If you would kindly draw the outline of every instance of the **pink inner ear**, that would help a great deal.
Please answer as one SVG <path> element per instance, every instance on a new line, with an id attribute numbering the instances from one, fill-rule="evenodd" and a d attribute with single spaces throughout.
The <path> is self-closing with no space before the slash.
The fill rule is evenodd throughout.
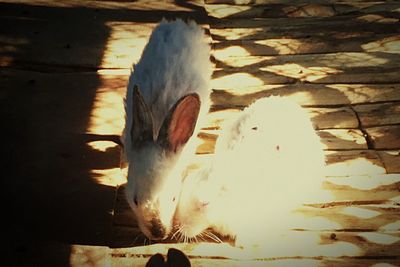
<path id="1" fill-rule="evenodd" d="M 198 115 L 200 108 L 200 101 L 197 95 L 189 95 L 182 99 L 174 111 L 169 127 L 168 134 L 169 139 L 170 147 L 173 151 L 176 151 L 178 147 L 185 144 L 189 139 L 192 135 L 195 127 Z"/>

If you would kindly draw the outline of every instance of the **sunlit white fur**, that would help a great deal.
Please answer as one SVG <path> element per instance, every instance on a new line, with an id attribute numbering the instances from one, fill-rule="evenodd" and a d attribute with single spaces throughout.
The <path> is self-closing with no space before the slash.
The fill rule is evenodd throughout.
<path id="1" fill-rule="evenodd" d="M 129 163 L 128 176 L 128 182 L 126 190 L 127 199 L 137 218 L 140 228 L 147 237 L 152 238 L 148 228 L 148 223 L 154 218 L 159 219 L 168 231 L 171 227 L 172 219 L 181 185 L 181 173 L 185 163 L 181 160 L 187 160 L 194 152 L 196 145 L 193 137 L 182 149 L 173 155 L 168 155 L 155 143 L 150 143 L 140 149 L 133 149 L 131 136 L 132 118 L 132 104 L 133 86 L 137 85 L 146 103 L 152 112 L 154 128 L 154 139 L 158 138 L 157 134 L 169 110 L 181 97 L 190 93 L 198 93 L 201 103 L 201 109 L 193 136 L 195 136 L 209 107 L 211 64 L 209 58 L 210 48 L 206 41 L 203 29 L 194 22 L 185 23 L 181 20 L 170 22 L 163 21 L 154 29 L 139 61 L 134 67 L 129 80 L 125 101 L 126 123 L 122 138 L 125 160 Z M 133 200 L 135 195 L 140 205 L 136 205 Z"/>
<path id="2" fill-rule="evenodd" d="M 186 179 L 177 211 L 176 217 L 181 233 L 191 238 L 202 233 L 206 228 L 210 227 L 220 234 L 235 237 L 237 244 L 255 244 L 263 242 L 268 239 L 268 233 L 283 229 L 291 225 L 291 211 L 304 203 L 317 201 L 323 179 L 325 161 L 321 143 L 313 127 L 306 111 L 295 103 L 280 97 L 271 97 L 259 100 L 243 111 L 237 119 L 227 121 L 222 127 L 216 146 L 213 165 Z"/>

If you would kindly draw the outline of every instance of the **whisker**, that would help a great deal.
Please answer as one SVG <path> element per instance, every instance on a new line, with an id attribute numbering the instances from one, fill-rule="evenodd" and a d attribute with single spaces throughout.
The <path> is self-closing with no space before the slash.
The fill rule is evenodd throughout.
<path id="1" fill-rule="evenodd" d="M 214 234 L 210 232 L 205 231 L 204 234 L 208 237 L 214 241 L 218 243 L 223 243 L 221 239 L 219 238 Z"/>
<path id="2" fill-rule="evenodd" d="M 174 239 L 179 232 L 180 229 L 178 228 L 173 234 L 171 237 L 171 239 Z"/>
<path id="3" fill-rule="evenodd" d="M 205 241 L 204 236 L 202 231 L 198 236 L 200 240 L 201 239 L 203 241 Z"/>

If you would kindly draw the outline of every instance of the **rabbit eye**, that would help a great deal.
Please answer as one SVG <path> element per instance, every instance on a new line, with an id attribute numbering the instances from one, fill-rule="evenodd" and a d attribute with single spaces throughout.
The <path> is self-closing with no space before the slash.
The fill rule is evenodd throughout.
<path id="1" fill-rule="evenodd" d="M 278 144 L 276 147 L 277 152 L 278 151 L 280 150 L 280 146 Z"/>
<path id="2" fill-rule="evenodd" d="M 136 195 L 134 198 L 134 202 L 137 207 L 138 205 L 138 201 Z"/>
<path id="3" fill-rule="evenodd" d="M 177 197 L 173 197 L 172 201 L 175 202 L 176 198 Z"/>
<path id="4" fill-rule="evenodd" d="M 258 127 L 257 126 L 250 128 L 255 131 L 259 130 L 258 129 Z"/>

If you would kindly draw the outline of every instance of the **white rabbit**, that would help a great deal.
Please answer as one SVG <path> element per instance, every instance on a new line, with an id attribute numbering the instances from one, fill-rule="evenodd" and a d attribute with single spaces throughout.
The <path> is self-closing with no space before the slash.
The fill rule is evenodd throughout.
<path id="1" fill-rule="evenodd" d="M 180 199 L 175 216 L 175 221 L 178 230 L 175 235 L 187 240 L 200 236 L 210 236 L 209 228 L 222 235 L 229 236 L 236 239 L 236 245 L 255 245 L 268 239 L 268 233 L 290 226 L 290 213 L 302 204 L 314 201 L 323 181 L 325 161 L 321 142 L 313 127 L 309 117 L 305 110 L 295 103 L 280 97 L 269 97 L 257 101 L 247 108 L 234 120 L 227 121 L 221 130 L 215 149 L 215 156 L 211 165 L 185 179 Z"/>
<path id="2" fill-rule="evenodd" d="M 126 190 L 127 201 L 135 214 L 141 231 L 149 238 L 155 240 L 165 239 L 169 235 L 172 225 L 172 218 L 175 211 L 182 181 L 181 172 L 189 156 L 194 154 L 196 146 L 195 138 L 203 118 L 209 109 L 210 80 L 212 69 L 210 58 L 210 47 L 205 37 L 204 30 L 194 22 L 185 23 L 181 19 L 171 22 L 163 21 L 154 29 L 138 63 L 134 67 L 129 80 L 125 102 L 125 127 L 123 132 L 122 141 L 124 148 L 124 157 L 128 165 L 128 180 Z"/>

